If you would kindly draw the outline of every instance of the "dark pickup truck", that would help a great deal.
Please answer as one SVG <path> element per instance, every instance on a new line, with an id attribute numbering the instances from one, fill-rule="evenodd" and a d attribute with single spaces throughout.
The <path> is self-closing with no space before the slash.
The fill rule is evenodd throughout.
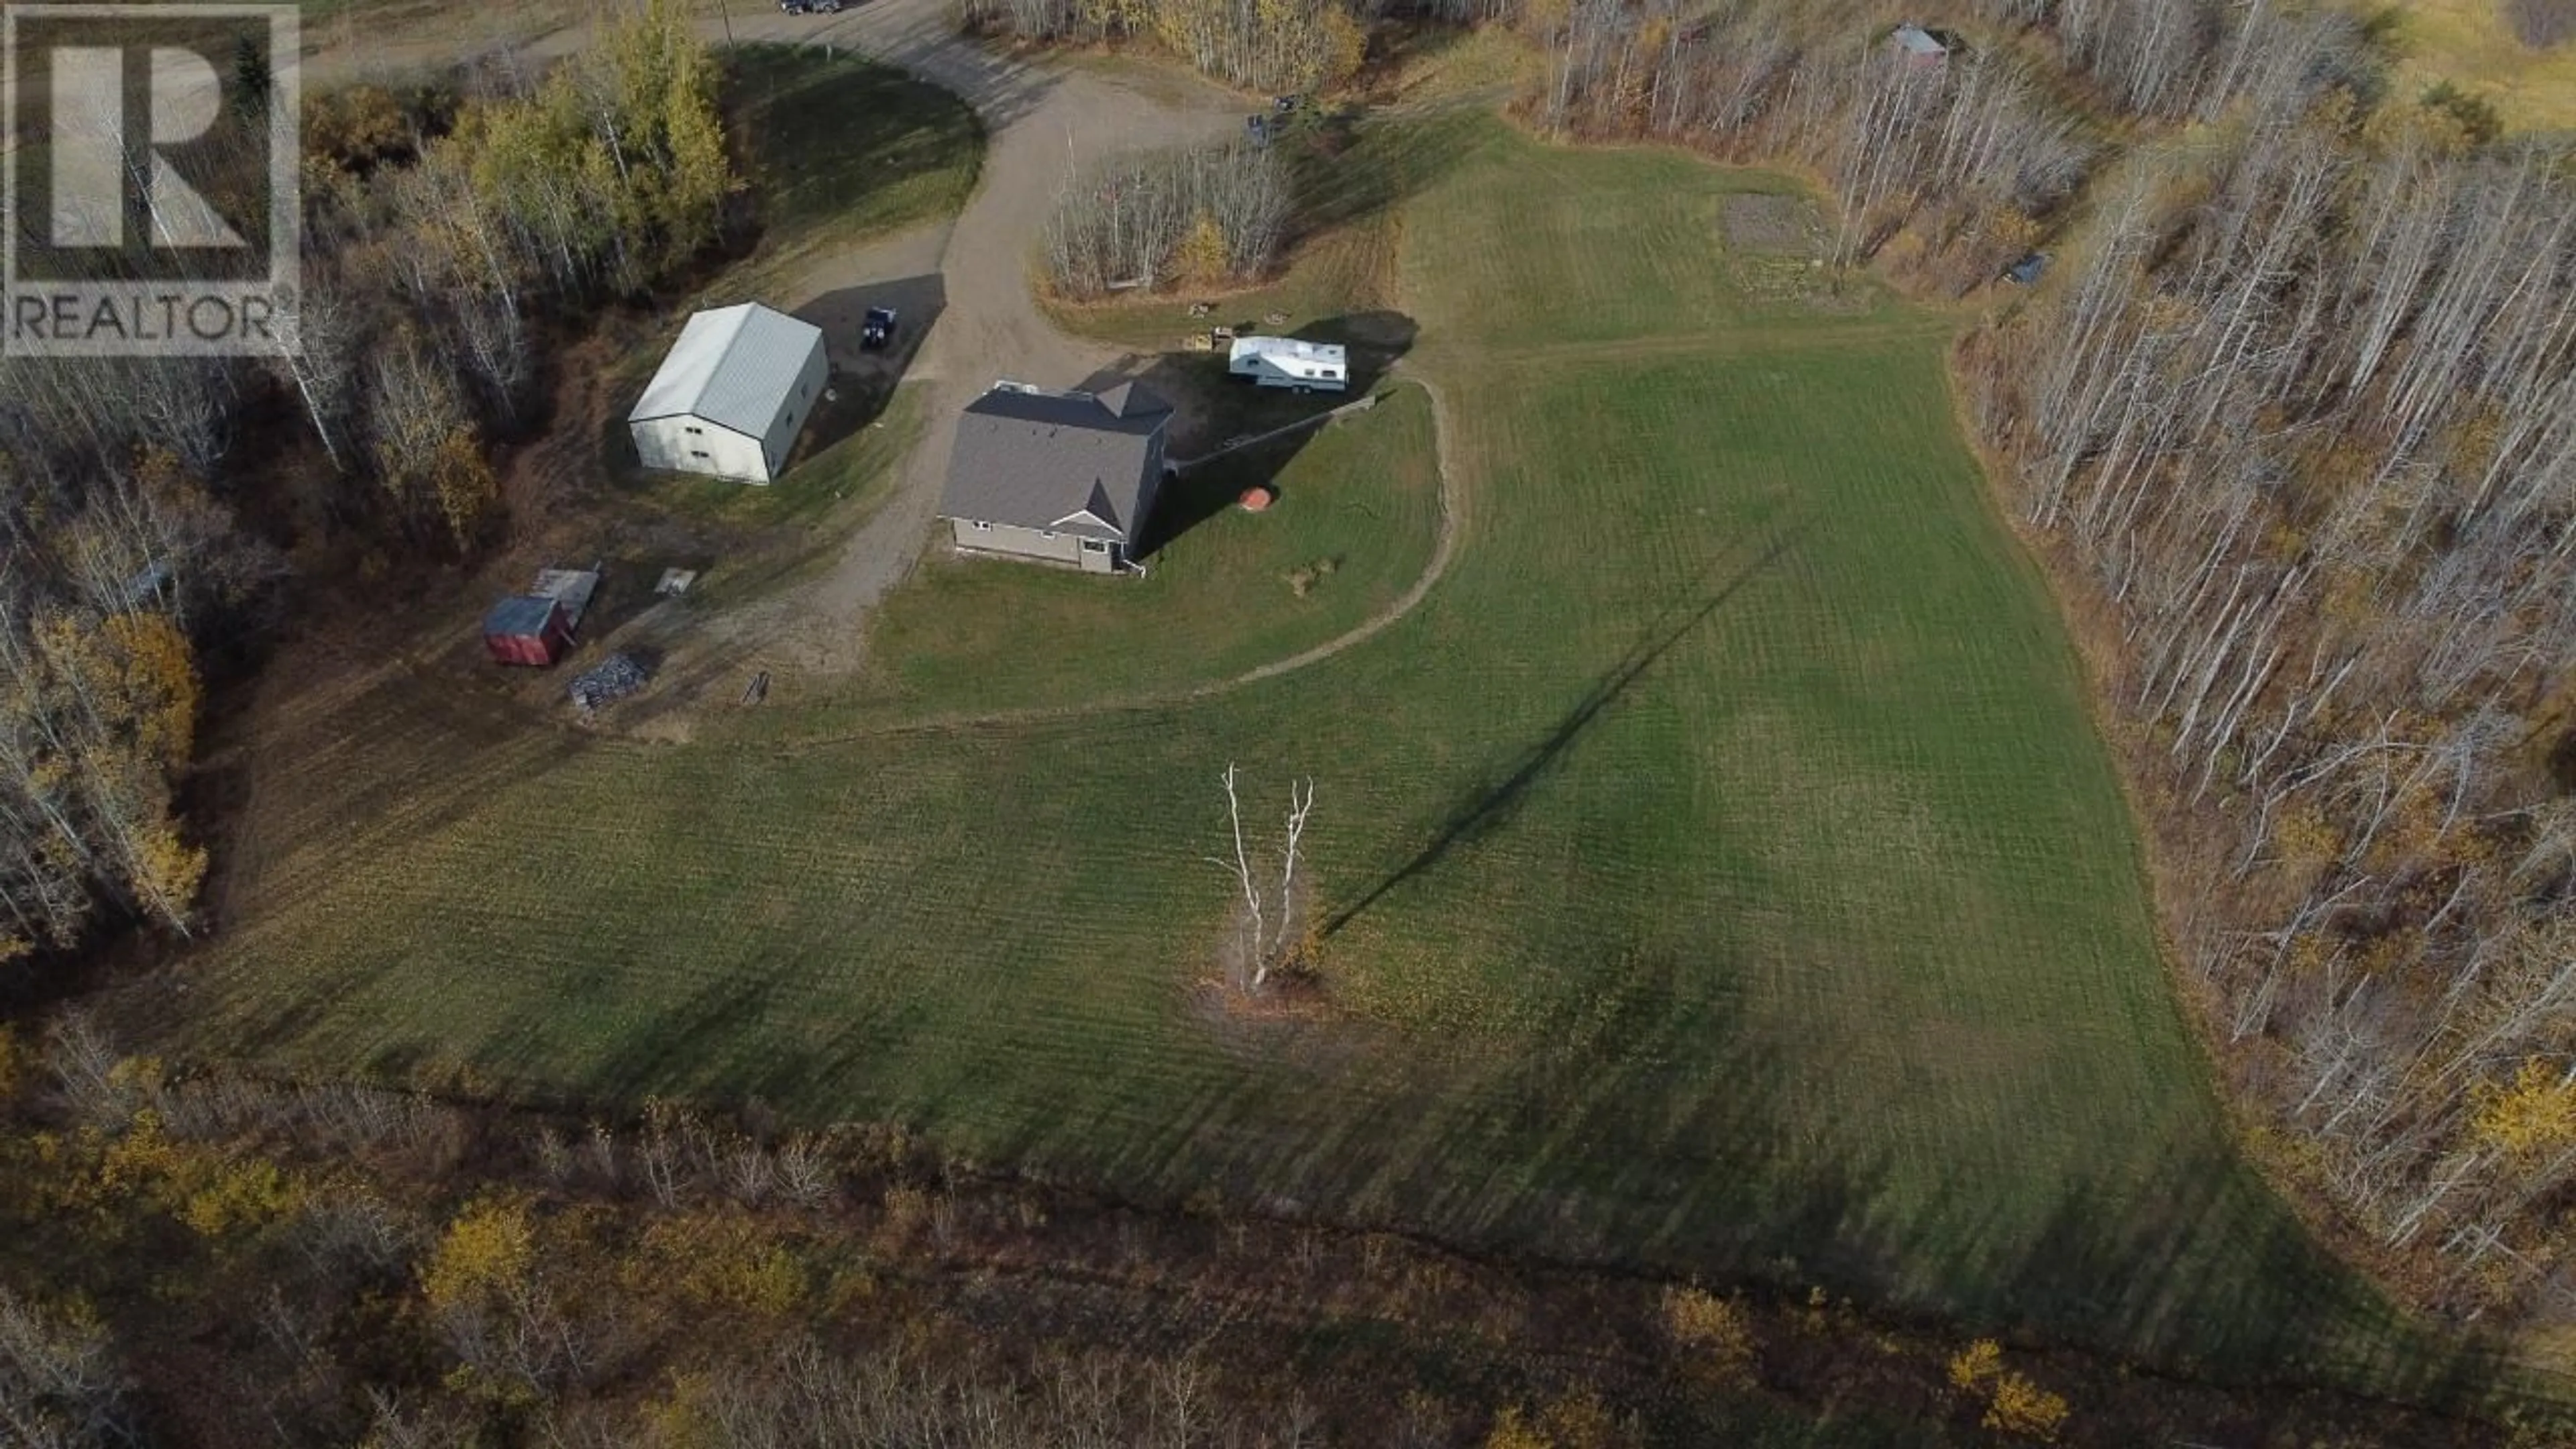
<path id="1" fill-rule="evenodd" d="M 895 335 L 897 324 L 897 313 L 893 308 L 870 307 L 864 315 L 861 336 L 862 350 L 882 350 L 890 345 Z"/>

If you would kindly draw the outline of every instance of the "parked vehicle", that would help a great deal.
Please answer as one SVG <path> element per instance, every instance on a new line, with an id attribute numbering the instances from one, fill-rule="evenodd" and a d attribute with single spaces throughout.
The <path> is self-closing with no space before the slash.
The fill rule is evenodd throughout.
<path id="1" fill-rule="evenodd" d="M 897 329 L 897 311 L 887 307 L 869 307 L 864 316 L 861 337 L 862 350 L 883 350 L 891 344 Z"/>
<path id="2" fill-rule="evenodd" d="M 843 0 L 780 0 L 782 12 L 789 14 L 837 14 L 843 7 Z"/>

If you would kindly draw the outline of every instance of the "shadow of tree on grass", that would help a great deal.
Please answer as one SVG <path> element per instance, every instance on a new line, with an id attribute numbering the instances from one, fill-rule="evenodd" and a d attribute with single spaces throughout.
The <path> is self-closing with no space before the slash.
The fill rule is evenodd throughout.
<path id="1" fill-rule="evenodd" d="M 1511 761 L 1468 788 L 1416 853 L 1395 866 L 1351 903 L 1333 914 L 1323 930 L 1328 937 L 1339 933 L 1392 891 L 1439 864 L 1453 849 L 1484 837 L 1507 824 L 1526 795 L 1604 713 L 1673 648 L 1794 547 L 1800 532 L 1794 527 L 1773 538 L 1759 554 L 1693 604 L 1671 608 L 1651 625 L 1624 656 L 1603 672 L 1549 732 Z"/>

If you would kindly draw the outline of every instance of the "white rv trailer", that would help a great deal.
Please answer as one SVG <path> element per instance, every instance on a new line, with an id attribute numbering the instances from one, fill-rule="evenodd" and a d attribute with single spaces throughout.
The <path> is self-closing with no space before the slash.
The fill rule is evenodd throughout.
<path id="1" fill-rule="evenodd" d="M 1286 387 L 1304 391 L 1342 392 L 1348 388 L 1349 371 L 1344 346 L 1277 337 L 1251 336 L 1234 339 L 1229 352 L 1229 374 L 1252 380 L 1265 387 Z"/>

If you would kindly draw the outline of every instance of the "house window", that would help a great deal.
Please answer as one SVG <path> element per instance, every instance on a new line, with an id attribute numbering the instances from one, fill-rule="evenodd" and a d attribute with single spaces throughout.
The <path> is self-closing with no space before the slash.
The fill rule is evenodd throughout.
<path id="1" fill-rule="evenodd" d="M 1339 380 L 1341 375 L 1338 369 L 1327 368 L 1320 371 L 1320 377 L 1325 380 Z"/>
<path id="2" fill-rule="evenodd" d="M 978 520 L 973 522 L 973 528 L 979 532 L 989 532 L 992 528 L 992 524 L 987 521 Z"/>
<path id="3" fill-rule="evenodd" d="M 711 457 L 706 450 L 691 450 L 691 456 L 702 459 Z"/>
<path id="4" fill-rule="evenodd" d="M 1057 533 L 1053 530 L 1042 530 L 1040 534 L 1041 538 L 1045 540 L 1052 540 L 1057 537 Z"/>
<path id="5" fill-rule="evenodd" d="M 1108 545 L 1105 541 L 1086 539 L 1082 541 L 1082 551 L 1090 553 L 1106 553 Z"/>
<path id="6" fill-rule="evenodd" d="M 703 429 L 696 426 L 684 426 L 684 430 L 688 435 L 703 435 Z"/>

